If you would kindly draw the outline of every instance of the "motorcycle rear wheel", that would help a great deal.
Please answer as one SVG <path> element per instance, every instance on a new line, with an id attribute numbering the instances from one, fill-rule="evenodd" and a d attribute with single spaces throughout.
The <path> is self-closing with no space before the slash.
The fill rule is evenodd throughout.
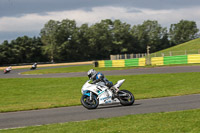
<path id="1" fill-rule="evenodd" d="M 125 106 L 127 106 L 132 105 L 135 101 L 135 97 L 134 96 L 130 91 L 126 90 L 120 90 L 119 92 L 118 90 L 118 95 L 123 94 L 128 94 L 128 96 L 119 96 L 118 98 L 121 104 Z"/>
<path id="2" fill-rule="evenodd" d="M 86 95 L 82 95 L 81 100 L 82 105 L 86 108 L 89 109 L 96 109 L 98 107 L 99 103 L 98 98 L 97 100 L 96 96 L 93 96 L 91 101 L 90 102 L 90 97 Z"/>

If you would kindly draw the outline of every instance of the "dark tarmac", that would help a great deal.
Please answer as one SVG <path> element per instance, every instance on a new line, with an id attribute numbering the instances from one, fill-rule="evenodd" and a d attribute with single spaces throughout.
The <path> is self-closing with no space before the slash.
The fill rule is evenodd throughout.
<path id="1" fill-rule="evenodd" d="M 100 71 L 106 75 L 132 75 L 147 74 L 151 74 L 168 73 L 175 73 L 192 72 L 200 72 L 200 66 L 172 66 L 168 67 L 163 67 L 145 68 L 140 68 L 134 69 L 120 70 L 104 71 Z M 0 78 L 49 78 L 66 77 L 82 77 L 87 76 L 87 74 L 86 72 L 82 72 L 64 73 L 49 74 L 33 75 L 21 75 L 20 73 L 27 71 L 31 71 L 28 69 L 15 69 L 17 70 L 12 70 L 11 72 L 7 74 L 3 74 L 3 71 L 0 72 Z M 56 68 L 54 67 L 49 67 L 47 68 L 38 68 L 38 70 L 41 69 L 45 69 Z M 61 66 L 64 67 L 70 67 L 68 66 Z"/>

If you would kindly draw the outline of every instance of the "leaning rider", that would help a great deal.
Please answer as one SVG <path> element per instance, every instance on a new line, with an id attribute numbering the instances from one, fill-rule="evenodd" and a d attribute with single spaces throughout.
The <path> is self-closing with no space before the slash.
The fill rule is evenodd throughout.
<path id="1" fill-rule="evenodd" d="M 6 68 L 6 71 L 11 71 L 12 69 L 12 67 L 10 66 Z"/>
<path id="2" fill-rule="evenodd" d="M 35 63 L 31 66 L 34 68 L 38 67 L 37 66 L 37 63 Z"/>
<path id="3" fill-rule="evenodd" d="M 87 73 L 87 74 L 90 80 L 91 79 L 93 82 L 92 83 L 100 85 L 104 85 L 108 87 L 109 88 L 113 87 L 113 83 L 112 82 L 107 80 L 101 72 L 97 72 L 93 69 L 90 69 Z M 117 91 L 113 93 L 115 93 L 120 89 L 116 88 L 112 90 L 115 90 L 113 91 Z"/>

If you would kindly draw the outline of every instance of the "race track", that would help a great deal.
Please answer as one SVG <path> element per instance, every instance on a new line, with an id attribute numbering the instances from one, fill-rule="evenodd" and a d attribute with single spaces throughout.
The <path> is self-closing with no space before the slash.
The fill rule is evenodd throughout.
<path id="1" fill-rule="evenodd" d="M 120 116 L 131 114 L 138 114 L 158 112 L 163 112 L 183 110 L 193 109 L 200 108 L 200 94 L 194 94 L 192 95 L 179 96 L 173 97 L 157 98 L 141 100 L 136 100 L 134 105 L 130 106 L 122 106 L 118 104 L 114 105 L 104 106 L 100 106 L 94 110 L 88 110 L 81 106 L 67 107 L 49 109 L 45 109 L 28 111 L 24 111 L 4 113 L 0 113 L 0 129 L 11 128 L 22 127 L 34 125 L 38 125 L 55 123 L 59 123 L 73 121 L 87 120 L 91 119 L 104 118 Z M 194 72 L 200 72 L 200 66 L 179 66 L 175 67 L 165 67 L 149 68 L 133 69 L 125 70 L 103 71 L 104 75 L 130 75 L 145 74 L 168 73 Z M 56 74 L 34 75 L 19 75 L 18 73 L 29 70 L 27 69 L 18 69 L 11 72 L 12 73 L 6 74 L 0 73 L 0 78 L 32 78 L 63 77 L 75 77 L 80 76 L 78 77 L 86 76 L 86 72 L 76 73 L 66 73 Z"/>
<path id="2" fill-rule="evenodd" d="M 28 111 L 13 112 L 7 113 L 0 113 L 0 129 L 11 128 L 30 126 L 35 125 L 39 125 L 56 123 L 60 123 L 72 121 L 91 120 L 89 119 L 105 118 L 114 117 L 132 114 L 141 114 L 145 113 L 162 112 L 174 111 L 200 108 L 200 94 L 196 94 L 192 95 L 189 95 L 172 97 L 158 98 L 149 99 L 141 100 L 136 100 L 135 104 L 131 106 L 122 106 L 118 104 L 114 105 L 106 106 L 99 106 L 97 109 L 93 110 L 88 110 L 81 106 L 67 107 L 48 109 L 47 109 Z"/>
<path id="3" fill-rule="evenodd" d="M 200 72 L 200 66 L 178 66 L 172 67 L 172 66 L 170 67 L 164 67 L 146 68 L 131 69 L 123 70 L 119 70 L 105 71 L 101 71 L 106 75 L 133 75 L 146 74 L 150 74 L 167 73 L 174 73 L 191 72 Z M 17 70 L 12 70 L 11 72 L 7 74 L 3 74 L 3 71 L 0 72 L 0 78 L 45 78 L 68 77 L 87 77 L 87 73 L 86 72 L 82 72 L 66 73 L 47 74 L 37 75 L 23 75 L 19 74 L 19 73 L 27 71 L 31 71 L 28 69 L 15 69 Z M 38 68 L 38 70 L 41 69 L 48 69 L 53 67 L 48 67 L 46 68 Z M 70 67 L 68 66 L 61 66 L 64 67 Z M 61 67 L 60 65 L 59 67 Z"/>

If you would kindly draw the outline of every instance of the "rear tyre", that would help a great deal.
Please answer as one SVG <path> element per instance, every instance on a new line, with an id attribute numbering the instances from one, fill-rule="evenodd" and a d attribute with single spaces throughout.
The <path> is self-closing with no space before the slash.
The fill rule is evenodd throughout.
<path id="1" fill-rule="evenodd" d="M 93 96 L 91 101 L 90 98 L 90 97 L 86 95 L 82 95 L 81 100 L 82 105 L 86 108 L 89 109 L 94 109 L 98 107 L 99 103 L 99 102 L 96 96 Z"/>
<path id="2" fill-rule="evenodd" d="M 135 97 L 134 96 L 130 91 L 126 90 L 122 90 L 118 91 L 118 98 L 121 104 L 125 106 L 128 106 L 133 104 L 135 100 Z M 127 94 L 124 96 L 122 96 L 122 94 Z M 121 93 L 121 97 L 120 95 Z"/>

